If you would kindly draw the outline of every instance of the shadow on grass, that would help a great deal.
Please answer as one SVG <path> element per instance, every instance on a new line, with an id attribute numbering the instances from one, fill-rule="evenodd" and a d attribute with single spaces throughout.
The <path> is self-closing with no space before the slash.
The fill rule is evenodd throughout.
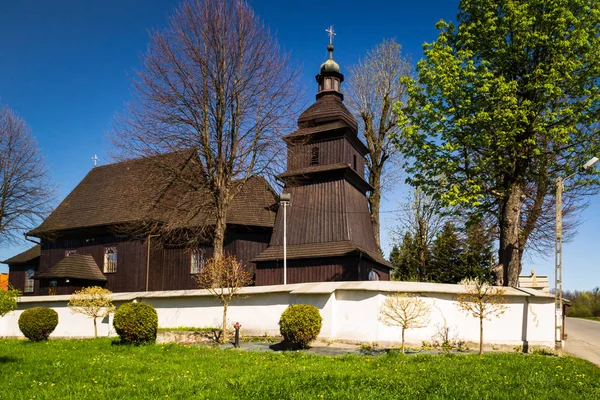
<path id="1" fill-rule="evenodd" d="M 10 356 L 0 356 L 0 364 L 12 363 L 20 361 L 21 359 L 16 357 Z"/>
<path id="2" fill-rule="evenodd" d="M 269 350 L 270 349 L 274 351 L 291 351 L 306 350 L 310 348 L 311 347 L 308 347 L 304 348 L 294 344 L 283 341 L 282 342 L 273 344 L 269 346 Z"/>

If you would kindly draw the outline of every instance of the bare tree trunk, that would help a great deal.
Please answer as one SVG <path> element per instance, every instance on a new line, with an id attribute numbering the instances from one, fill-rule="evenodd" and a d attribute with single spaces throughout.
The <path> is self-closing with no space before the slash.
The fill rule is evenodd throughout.
<path id="1" fill-rule="evenodd" d="M 381 249 L 380 238 L 380 215 L 379 217 L 381 198 L 381 171 L 372 169 L 369 173 L 369 182 L 374 189 L 369 194 L 368 199 L 371 219 L 373 227 L 376 243 L 379 249 Z"/>
<path id="2" fill-rule="evenodd" d="M 222 329 L 222 333 L 221 337 L 222 343 L 227 343 L 227 314 L 228 304 L 224 302 L 223 307 L 223 314 Z"/>
<path id="3" fill-rule="evenodd" d="M 226 226 L 226 222 L 225 218 L 217 218 L 214 235 L 213 244 L 213 257 L 218 260 L 222 259 L 224 254 L 224 242 Z"/>
<path id="4" fill-rule="evenodd" d="M 482 355 L 483 353 L 483 315 L 480 314 L 480 342 L 479 351 L 479 355 Z"/>
<path id="5" fill-rule="evenodd" d="M 93 318 L 94 328 L 94 338 L 97 338 L 97 324 L 96 317 Z"/>
<path id="6" fill-rule="evenodd" d="M 401 332 L 402 340 L 402 354 L 405 354 L 405 329 L 406 328 L 402 327 L 402 334 Z"/>
<path id="7" fill-rule="evenodd" d="M 511 185 L 508 196 L 504 198 L 501 210 L 501 222 L 499 256 L 499 262 L 503 267 L 503 286 L 517 286 L 518 281 L 518 277 L 521 271 L 521 256 L 519 234 L 519 218 L 521 203 L 522 188 L 517 183 Z"/>

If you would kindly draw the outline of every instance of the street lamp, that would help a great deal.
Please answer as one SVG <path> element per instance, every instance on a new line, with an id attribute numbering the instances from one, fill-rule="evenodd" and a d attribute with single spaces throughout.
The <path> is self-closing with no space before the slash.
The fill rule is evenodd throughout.
<path id="1" fill-rule="evenodd" d="M 291 193 L 282 193 L 280 196 L 280 205 L 283 206 L 283 219 L 284 217 L 283 226 L 283 249 L 284 253 L 283 258 L 283 284 L 286 285 L 287 283 L 287 223 L 286 219 L 287 207 L 291 200 Z"/>
<path id="2" fill-rule="evenodd" d="M 564 188 L 564 181 L 574 176 L 578 173 L 576 172 L 564 178 L 558 176 L 556 180 L 556 236 L 555 259 L 555 346 L 558 350 L 562 348 L 562 314 L 563 308 L 562 285 L 562 196 Z M 599 160 L 597 157 L 593 157 L 582 166 L 582 170 L 586 170 L 595 166 Z"/>

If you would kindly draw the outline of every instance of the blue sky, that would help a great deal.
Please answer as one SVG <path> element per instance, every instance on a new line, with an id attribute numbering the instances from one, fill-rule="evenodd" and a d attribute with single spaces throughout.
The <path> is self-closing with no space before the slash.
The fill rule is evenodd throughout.
<path id="1" fill-rule="evenodd" d="M 92 155 L 98 154 L 101 164 L 106 163 L 109 149 L 106 133 L 115 113 L 121 111 L 130 94 L 129 76 L 139 64 L 139 55 L 147 46 L 148 30 L 163 27 L 178 2 L 171 0 L 106 0 L 97 2 L 76 0 L 30 0 L 21 2 L 9 1 L 0 2 L 0 104 L 7 104 L 28 122 L 38 140 L 54 179 L 59 185 L 59 199 L 63 199 L 93 166 Z M 386 38 L 395 37 L 415 62 L 422 56 L 422 43 L 434 40 L 437 34 L 434 25 L 439 19 L 454 20 L 457 10 L 458 0 L 435 0 L 416 2 L 380 1 L 369 3 L 351 0 L 340 2 L 306 0 L 266 1 L 257 0 L 249 2 L 277 36 L 280 43 L 303 67 L 302 75 L 309 99 L 313 99 L 316 89 L 314 77 L 326 56 L 327 36 L 324 29 L 332 23 L 337 33 L 335 58 L 344 72 L 370 48 Z M 566 289 L 588 289 L 600 285 L 600 252 L 595 227 L 600 226 L 600 199 L 590 199 L 590 206 L 583 214 L 578 236 L 564 247 L 564 280 Z M 524 273 L 535 267 L 537 274 L 553 276 L 553 252 L 546 261 L 537 256 L 525 261 Z M 382 237 L 385 253 L 389 252 L 392 235 L 389 230 L 397 225 L 395 213 L 384 213 Z M 400 186 L 386 195 L 381 208 L 385 211 L 393 211 L 406 192 L 404 185 Z M 0 259 L 5 259 L 25 249 L 26 245 L 0 249 Z M 8 270 L 0 264 L 0 273 Z"/>

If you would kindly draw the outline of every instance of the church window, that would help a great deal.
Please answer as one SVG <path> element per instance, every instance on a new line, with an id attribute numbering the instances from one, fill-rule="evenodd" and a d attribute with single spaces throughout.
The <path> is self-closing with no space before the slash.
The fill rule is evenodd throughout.
<path id="1" fill-rule="evenodd" d="M 105 247 L 104 250 L 104 273 L 117 273 L 117 247 Z"/>
<path id="2" fill-rule="evenodd" d="M 24 293 L 33 293 L 34 289 L 34 278 L 33 280 L 34 273 L 34 269 L 30 269 L 26 271 Z"/>
<path id="3" fill-rule="evenodd" d="M 371 269 L 368 276 L 368 280 L 371 281 L 379 281 L 379 274 L 373 269 Z"/>
<path id="4" fill-rule="evenodd" d="M 329 78 L 328 77 L 325 81 L 325 90 L 330 90 L 332 85 L 331 84 L 331 79 Z"/>
<path id="5" fill-rule="evenodd" d="M 201 272 L 204 267 L 205 260 L 204 255 L 204 250 L 202 249 L 195 249 L 191 251 L 190 264 L 190 273 L 193 274 L 197 274 Z"/>
<path id="6" fill-rule="evenodd" d="M 73 249 L 69 249 L 71 250 L 65 250 L 65 257 L 67 257 L 71 255 L 72 254 L 76 254 L 77 252 L 77 250 Z"/>
<path id="7" fill-rule="evenodd" d="M 333 82 L 334 82 L 334 89 L 337 91 L 339 91 L 339 82 L 336 78 Z"/>
<path id="8" fill-rule="evenodd" d="M 311 150 L 311 160 L 310 165 L 318 165 L 319 163 L 319 147 L 313 147 Z"/>
<path id="9" fill-rule="evenodd" d="M 355 153 L 353 156 L 353 168 L 356 172 L 357 170 L 357 157 Z"/>

